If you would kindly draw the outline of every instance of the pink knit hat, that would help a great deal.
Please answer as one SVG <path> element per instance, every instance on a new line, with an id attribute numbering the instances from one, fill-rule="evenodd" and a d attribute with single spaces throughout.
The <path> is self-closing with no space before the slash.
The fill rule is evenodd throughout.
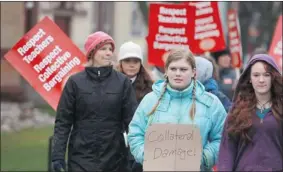
<path id="1" fill-rule="evenodd" d="M 102 32 L 103 31 L 98 31 L 88 36 L 86 41 L 84 47 L 86 51 L 86 56 L 89 60 L 89 54 L 93 49 L 95 54 L 97 50 L 106 44 L 109 43 L 112 45 L 112 49 L 114 52 L 115 46 L 115 44 L 113 38 L 106 33 Z"/>

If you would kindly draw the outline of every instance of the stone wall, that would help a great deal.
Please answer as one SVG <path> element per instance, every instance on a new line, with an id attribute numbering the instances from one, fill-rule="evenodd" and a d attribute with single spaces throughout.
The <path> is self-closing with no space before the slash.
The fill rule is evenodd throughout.
<path id="1" fill-rule="evenodd" d="M 54 125 L 55 118 L 51 116 L 47 113 L 40 111 L 40 109 L 34 108 L 34 106 L 31 102 L 25 103 L 4 102 L 1 102 L 1 132 L 13 132 L 28 128 L 34 128 L 46 126 L 50 125 Z"/>

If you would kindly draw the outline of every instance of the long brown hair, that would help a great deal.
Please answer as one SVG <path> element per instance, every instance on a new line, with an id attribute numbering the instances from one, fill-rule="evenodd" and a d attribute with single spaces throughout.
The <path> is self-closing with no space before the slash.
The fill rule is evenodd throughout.
<path id="1" fill-rule="evenodd" d="M 178 49 L 174 49 L 176 50 L 171 50 L 166 61 L 165 65 L 165 69 L 168 70 L 168 68 L 171 62 L 179 60 L 185 58 L 187 62 L 191 65 L 192 69 L 195 69 L 196 67 L 195 59 L 191 51 L 190 50 Z M 193 121 L 195 115 L 196 109 L 195 100 L 196 102 L 196 82 L 195 75 L 192 80 L 193 84 L 192 103 L 192 105 L 190 111 L 190 117 Z M 156 110 L 164 94 L 165 94 L 168 82 L 168 80 L 166 76 L 166 80 L 161 94 L 157 102 L 151 111 L 148 115 L 152 115 Z"/>
<path id="2" fill-rule="evenodd" d="M 137 75 L 137 77 L 135 81 L 135 88 L 136 98 L 138 102 L 140 102 L 146 94 L 152 91 L 153 80 L 151 78 L 149 74 L 142 64 L 141 65 L 140 69 Z M 117 70 L 125 74 L 123 71 L 121 62 L 120 62 L 117 68 Z"/>
<path id="3" fill-rule="evenodd" d="M 250 82 L 251 76 L 251 67 L 254 65 L 251 65 L 246 71 L 238 87 L 239 92 L 234 98 L 233 106 L 228 116 L 228 120 L 227 131 L 230 136 L 234 137 L 239 136 L 248 142 L 251 141 L 251 135 L 248 134 L 252 126 L 252 115 L 254 115 L 256 110 L 257 99 L 252 85 Z M 271 108 L 275 118 L 280 124 L 283 120 L 282 107 L 283 94 L 282 93 L 282 77 L 279 72 L 278 72 L 270 65 L 265 62 L 263 62 L 265 66 L 266 71 L 270 73 L 272 78 L 271 94 L 272 100 L 272 104 Z"/>

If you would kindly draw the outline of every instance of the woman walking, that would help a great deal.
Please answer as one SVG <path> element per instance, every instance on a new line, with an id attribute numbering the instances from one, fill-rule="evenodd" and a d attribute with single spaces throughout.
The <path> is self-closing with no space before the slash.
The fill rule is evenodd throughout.
<path id="1" fill-rule="evenodd" d="M 107 172 L 114 171 L 119 171 L 124 172 L 125 162 L 127 154 L 123 136 L 124 128 L 126 131 L 135 111 L 137 104 L 134 92 L 129 79 L 117 71 L 113 70 L 112 63 L 113 53 L 115 46 L 113 39 L 107 34 L 103 32 L 96 32 L 88 36 L 85 44 L 86 56 L 88 59 L 88 65 L 84 71 L 73 75 L 69 78 L 63 90 L 57 110 L 54 132 L 54 138 L 52 154 L 52 160 L 54 171 L 66 170 L 65 159 L 65 154 L 67 145 L 67 141 L 70 133 L 70 138 L 68 144 L 68 171 L 103 171 Z"/>
<path id="2" fill-rule="evenodd" d="M 199 127 L 201 134 L 203 151 L 202 155 L 201 166 L 201 171 L 210 171 L 216 162 L 217 158 L 223 125 L 226 117 L 226 113 L 224 108 L 219 99 L 214 95 L 205 91 L 204 87 L 200 82 L 196 80 L 196 66 L 193 54 L 188 50 L 172 50 L 169 55 L 165 65 L 166 79 L 155 82 L 153 86 L 153 91 L 146 95 L 139 105 L 129 126 L 129 131 L 128 138 L 131 151 L 137 162 L 143 164 L 144 156 L 144 150 L 145 134 L 149 125 L 154 123 L 195 124 Z M 191 161 L 187 163 L 190 165 Z"/>
<path id="3" fill-rule="evenodd" d="M 282 125 L 283 118 L 282 103 L 283 99 L 282 88 L 282 76 L 273 58 L 265 54 L 257 54 L 252 57 L 240 78 L 235 91 L 232 108 L 227 118 L 220 147 L 218 167 L 219 171 L 282 171 L 283 140 Z"/>
<path id="4" fill-rule="evenodd" d="M 143 57 L 141 48 L 139 45 L 129 41 L 121 45 L 118 57 L 119 63 L 119 68 L 118 66 L 119 71 L 126 75 L 132 82 L 132 85 L 135 91 L 138 103 L 140 103 L 144 96 L 148 93 L 152 91 L 152 86 L 153 82 L 150 76 L 144 67 L 142 63 L 143 61 Z M 129 164 L 128 164 L 130 171 L 135 172 L 141 172 L 143 171 L 142 166 L 141 164 L 136 162 L 134 158 L 129 151 Z"/>

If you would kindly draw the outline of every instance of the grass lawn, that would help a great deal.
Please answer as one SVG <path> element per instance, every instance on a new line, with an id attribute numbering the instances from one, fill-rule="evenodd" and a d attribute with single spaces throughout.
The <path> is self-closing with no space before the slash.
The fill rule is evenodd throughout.
<path id="1" fill-rule="evenodd" d="M 34 129 L 34 128 L 26 129 L 16 133 L 1 133 L 1 171 L 47 171 L 48 165 L 48 138 L 52 135 L 53 131 L 53 125 L 47 127 Z"/>
<path id="2" fill-rule="evenodd" d="M 56 113 L 52 107 L 47 104 L 43 105 L 37 105 L 36 108 L 40 109 L 40 111 L 47 113 L 52 116 L 56 116 Z"/>

